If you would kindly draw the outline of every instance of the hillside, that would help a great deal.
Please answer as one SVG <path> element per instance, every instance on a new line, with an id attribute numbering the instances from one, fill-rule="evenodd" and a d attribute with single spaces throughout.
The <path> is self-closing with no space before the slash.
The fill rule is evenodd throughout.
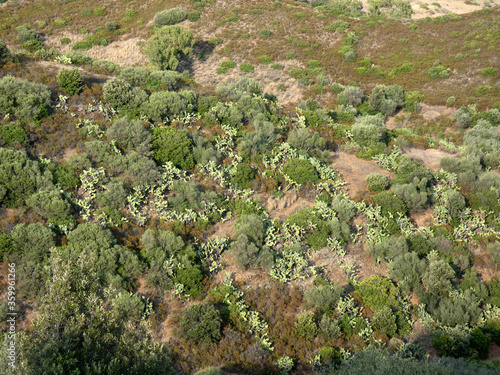
<path id="1" fill-rule="evenodd" d="M 230 1 L 43 0 L 35 1 L 10 0 L 0 3 L 0 252 L 0 324 L 6 354 L 0 358 L 1 374 L 402 374 L 404 370 L 426 374 L 497 374 L 500 364 L 500 8 L 492 2 L 446 1 L 432 4 L 394 0 Z"/>

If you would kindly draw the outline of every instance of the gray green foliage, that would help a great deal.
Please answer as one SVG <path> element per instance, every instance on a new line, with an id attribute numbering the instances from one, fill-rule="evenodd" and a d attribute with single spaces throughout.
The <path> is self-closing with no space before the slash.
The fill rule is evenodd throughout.
<path id="1" fill-rule="evenodd" d="M 309 154 L 314 151 L 324 149 L 326 142 L 319 134 L 318 132 L 311 133 L 308 129 L 302 128 L 290 130 L 287 141 L 291 146 L 295 148 L 300 152 L 305 154 Z"/>
<path id="2" fill-rule="evenodd" d="M 152 137 L 149 132 L 145 127 L 142 121 L 137 120 L 131 121 L 125 117 L 123 117 L 113 122 L 106 132 L 107 139 L 116 141 L 116 145 L 121 148 L 128 151 L 135 151 L 140 154 L 147 156 L 149 156 L 151 152 L 152 141 Z"/>
<path id="3" fill-rule="evenodd" d="M 26 200 L 26 205 L 32 208 L 36 211 L 43 217 L 47 219 L 52 223 L 57 224 L 67 224 L 70 220 L 70 205 L 64 198 L 60 191 L 54 187 L 50 187 L 50 188 L 39 190 Z"/>
<path id="4" fill-rule="evenodd" d="M 428 182 L 426 178 L 420 180 L 415 176 L 413 183 L 405 184 L 399 184 L 393 185 L 392 189 L 397 196 L 403 201 L 410 212 L 417 212 L 421 210 L 426 207 L 430 198 L 430 192 L 428 188 L 427 189 Z"/>
<path id="5" fill-rule="evenodd" d="M 361 351 L 354 356 L 351 360 L 343 362 L 335 373 L 337 375 L 366 375 L 368 370 L 370 375 L 405 374 L 432 375 L 492 375 L 496 373 L 497 369 L 490 369 L 482 368 L 472 362 L 469 362 L 463 359 L 438 358 L 431 361 L 423 362 L 410 358 L 406 358 L 401 355 L 396 354 L 392 354 L 388 351 L 384 351 L 377 349 Z"/>
<path id="6" fill-rule="evenodd" d="M 13 150 L 0 148 L 0 187 L 3 187 L 4 192 L 3 197 L 3 201 L 7 206 L 14 207 L 24 204 L 25 200 L 37 190 L 52 186 L 52 176 L 49 171 L 42 175 L 37 163 L 28 159 L 24 151 Z"/>
<path id="7" fill-rule="evenodd" d="M 383 115 L 388 116 L 393 115 L 396 111 L 396 109 L 404 106 L 405 102 L 405 94 L 402 87 L 398 85 L 384 86 L 386 85 L 377 85 L 372 91 L 369 97 L 368 102 L 372 110 L 376 111 L 380 111 Z"/>
<path id="8" fill-rule="evenodd" d="M 97 59 L 92 62 L 92 66 L 96 69 L 105 71 L 106 72 L 111 73 L 120 72 L 120 66 L 116 63 L 115 62 L 103 59 Z"/>
<path id="9" fill-rule="evenodd" d="M 39 83 L 17 79 L 9 75 L 4 77 L 0 81 L 0 113 L 5 114 L 13 114 L 18 118 L 27 121 L 31 121 L 40 119 L 49 113 L 50 97 L 51 91 L 44 85 Z"/>
<path id="10" fill-rule="evenodd" d="M 144 53 L 148 58 L 151 63 L 161 69 L 170 69 L 175 70 L 179 62 L 178 60 L 181 56 L 192 53 L 192 45 L 194 44 L 192 32 L 182 27 L 176 26 L 164 26 L 156 31 L 154 35 L 148 40 Z"/>
<path id="11" fill-rule="evenodd" d="M 177 8 L 168 9 L 157 13 L 154 18 L 155 25 L 159 27 L 171 25 L 174 25 L 183 21 L 187 18 L 187 13 L 183 9 Z"/>
<path id="12" fill-rule="evenodd" d="M 342 334 L 341 329 L 337 321 L 333 320 L 326 315 L 323 315 L 318 325 L 319 331 L 319 332 L 324 339 L 329 340 L 335 339 L 339 338 Z"/>
<path id="13" fill-rule="evenodd" d="M 356 86 L 346 86 L 342 92 L 337 95 L 337 105 L 350 105 L 355 107 L 361 103 L 364 97 L 364 95 L 360 88 Z"/>
<path id="14" fill-rule="evenodd" d="M 264 223 L 260 217 L 256 215 L 247 215 L 241 217 L 236 227 L 236 240 L 232 245 L 239 265 L 246 269 L 253 268 L 268 268 L 272 266 L 274 260 L 271 250 L 263 246 L 265 231 Z"/>
<path id="15" fill-rule="evenodd" d="M 104 191 L 98 192 L 96 198 L 97 202 L 102 206 L 107 206 L 111 208 L 118 209 L 124 207 L 125 203 L 126 203 L 127 193 L 122 180 L 118 179 L 108 183 L 104 187 Z"/>
<path id="16" fill-rule="evenodd" d="M 254 131 L 245 133 L 245 134 L 241 139 L 238 144 L 242 151 L 243 152 L 247 152 L 250 156 L 261 155 L 270 150 L 273 146 L 275 142 L 279 139 L 279 135 L 276 133 L 274 125 L 271 122 L 259 119 L 256 119 L 253 125 Z"/>
<path id="17" fill-rule="evenodd" d="M 445 206 L 448 210 L 450 214 L 453 218 L 457 218 L 464 208 L 466 204 L 464 196 L 457 191 L 453 190 L 446 191 L 445 200 Z"/>
<path id="18" fill-rule="evenodd" d="M 429 260 L 429 266 L 427 271 L 423 274 L 422 278 L 422 282 L 427 292 L 437 297 L 442 297 L 448 294 L 451 290 L 452 282 L 455 278 L 455 272 L 449 264 L 445 261 L 436 257 L 432 257 Z"/>
<path id="19" fill-rule="evenodd" d="M 304 298 L 308 305 L 314 306 L 320 314 L 328 313 L 333 311 L 337 303 L 340 298 L 343 291 L 343 287 L 337 283 L 332 286 L 315 287 L 309 290 L 304 293 Z"/>
<path id="20" fill-rule="evenodd" d="M 155 263 L 161 265 L 169 257 L 174 255 L 184 247 L 184 243 L 181 238 L 170 231 L 159 230 L 155 233 L 152 229 L 147 229 L 141 238 L 141 245 L 144 249 L 144 255 L 147 261 L 151 264 Z"/>
<path id="21" fill-rule="evenodd" d="M 53 232 L 40 223 L 33 224 L 19 224 L 11 231 L 10 235 L 12 242 L 12 254 L 8 261 L 17 264 L 16 271 L 18 276 L 17 285 L 21 294 L 29 298 L 45 293 L 45 282 L 47 275 L 45 267 L 45 262 L 51 250 L 55 245 L 55 236 Z"/>
<path id="22" fill-rule="evenodd" d="M 179 94 L 175 92 L 163 91 L 155 92 L 149 97 L 149 100 L 141 105 L 141 112 L 148 118 L 156 122 L 162 122 L 174 116 L 181 115 L 186 108 L 185 102 L 184 102 Z"/>
<path id="23" fill-rule="evenodd" d="M 376 192 L 385 190 L 387 189 L 389 185 L 389 181 L 387 177 L 381 174 L 377 173 L 371 173 L 373 174 L 368 175 L 365 180 L 366 181 L 368 190 Z"/>
<path id="24" fill-rule="evenodd" d="M 471 290 L 468 290 L 458 295 L 454 295 L 451 297 L 442 299 L 440 302 L 438 307 L 433 314 L 436 320 L 437 320 L 444 325 L 449 326 L 455 326 L 459 324 L 465 325 L 467 324 L 474 325 L 477 323 L 481 313 L 480 302 Z"/>
<path id="25" fill-rule="evenodd" d="M 352 220 L 356 213 L 356 208 L 353 202 L 340 195 L 336 195 L 333 199 L 331 204 L 332 208 L 337 214 L 340 220 L 344 222 L 348 222 Z"/>

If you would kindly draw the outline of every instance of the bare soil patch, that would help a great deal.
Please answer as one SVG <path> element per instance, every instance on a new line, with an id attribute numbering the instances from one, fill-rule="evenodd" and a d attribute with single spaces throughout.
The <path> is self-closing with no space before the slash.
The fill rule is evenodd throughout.
<path id="1" fill-rule="evenodd" d="M 335 169 L 341 174 L 342 178 L 347 184 L 348 194 L 351 198 L 355 197 L 357 193 L 366 190 L 366 185 L 365 178 L 372 173 L 379 173 L 391 178 L 395 175 L 394 174 L 385 170 L 384 170 L 372 161 L 367 161 L 359 158 L 354 155 L 348 154 L 344 152 L 336 152 L 334 155 L 334 160 L 330 167 Z"/>
<path id="2" fill-rule="evenodd" d="M 148 65 L 148 61 L 142 52 L 142 47 L 138 46 L 138 42 L 144 42 L 146 41 L 138 37 L 125 39 L 127 37 L 123 35 L 123 39 L 115 41 L 106 46 L 93 46 L 91 49 L 81 52 L 95 59 L 104 59 L 112 61 L 123 67 Z M 47 44 L 57 47 L 62 53 L 66 53 L 72 51 L 72 45 L 77 42 L 85 40 L 85 35 L 81 34 L 63 33 L 65 34 L 60 34 L 52 35 L 47 38 Z M 60 43 L 61 38 L 65 37 L 71 39 L 71 43 L 64 45 Z"/>
<path id="3" fill-rule="evenodd" d="M 445 157 L 458 157 L 458 155 L 449 153 L 444 151 L 433 149 L 425 149 L 409 148 L 404 150 L 405 154 L 410 157 L 414 160 L 422 164 L 434 172 L 439 171 L 440 167 L 440 160 Z"/>
<path id="4" fill-rule="evenodd" d="M 302 209 L 310 207 L 315 205 L 315 203 L 300 197 L 296 194 L 292 193 L 285 193 L 285 197 L 279 198 L 269 196 L 263 198 L 261 203 L 265 206 L 269 213 L 271 218 L 280 221 L 286 220 L 290 215 L 295 213 Z"/>
<path id="5" fill-rule="evenodd" d="M 434 106 L 423 104 L 421 104 L 421 114 L 425 120 L 430 121 L 431 121 L 441 116 L 445 116 L 450 118 L 454 118 L 453 117 L 458 110 L 455 108 L 444 106 Z"/>
<path id="6" fill-rule="evenodd" d="M 237 67 L 231 69 L 228 74 L 222 75 L 217 75 L 217 69 L 223 61 L 231 59 L 231 57 L 223 58 L 215 54 L 213 54 L 205 60 L 194 59 L 193 66 L 192 65 L 194 79 L 199 83 L 206 86 L 216 86 L 220 84 L 225 84 L 231 81 L 236 81 L 244 76 L 252 78 L 259 82 L 262 86 L 264 92 L 272 94 L 276 96 L 280 103 L 294 103 L 299 102 L 302 98 L 302 90 L 297 81 L 286 72 L 287 68 L 302 67 L 297 61 L 276 61 L 284 66 L 285 70 L 275 70 L 266 65 L 260 64 L 254 66 L 255 70 L 250 73 L 244 73 Z M 244 61 L 235 61 L 237 65 Z"/>

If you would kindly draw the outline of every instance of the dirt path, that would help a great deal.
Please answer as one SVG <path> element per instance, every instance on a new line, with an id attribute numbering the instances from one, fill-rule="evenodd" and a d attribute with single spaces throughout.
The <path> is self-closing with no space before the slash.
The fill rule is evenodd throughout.
<path id="1" fill-rule="evenodd" d="M 358 192 L 366 190 L 366 186 L 365 177 L 372 173 L 379 173 L 391 178 L 395 175 L 394 174 L 384 170 L 377 165 L 372 161 L 367 161 L 359 158 L 353 155 L 342 152 L 336 152 L 334 155 L 334 160 L 331 166 L 341 174 L 342 178 L 347 184 L 348 194 L 350 198 L 354 198 Z"/>

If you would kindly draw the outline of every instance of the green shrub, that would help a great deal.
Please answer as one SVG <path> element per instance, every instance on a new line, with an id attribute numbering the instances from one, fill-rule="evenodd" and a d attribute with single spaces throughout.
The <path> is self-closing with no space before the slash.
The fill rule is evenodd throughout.
<path id="1" fill-rule="evenodd" d="M 83 89 L 83 78 L 81 74 L 77 68 L 72 69 L 63 69 L 58 73 L 57 78 L 57 82 L 60 87 L 65 90 L 66 93 L 71 96 L 80 93 Z"/>
<path id="2" fill-rule="evenodd" d="M 84 8 L 80 11 L 81 15 L 87 16 L 90 15 L 92 15 L 92 9 L 88 8 Z"/>
<path id="3" fill-rule="evenodd" d="M 24 43 L 33 40 L 39 40 L 39 36 L 36 30 L 25 28 L 23 28 L 18 31 L 18 33 L 16 37 L 16 41 L 20 43 Z"/>
<path id="4" fill-rule="evenodd" d="M 15 142 L 21 143 L 27 145 L 26 137 L 27 135 L 25 130 L 20 126 L 13 124 L 9 124 L 0 126 L 0 138 L 6 148 L 10 146 Z"/>
<path id="5" fill-rule="evenodd" d="M 446 101 L 446 105 L 448 106 L 452 106 L 455 102 L 456 104 L 457 98 L 454 96 L 450 96 Z"/>
<path id="6" fill-rule="evenodd" d="M 275 70 L 283 70 L 284 68 L 285 67 L 281 64 L 277 63 L 272 63 L 270 67 Z"/>
<path id="7" fill-rule="evenodd" d="M 162 164 L 166 163 L 168 161 L 172 162 L 176 167 L 184 169 L 192 169 L 194 166 L 194 160 L 192 151 L 193 147 L 192 141 L 184 131 L 175 129 L 168 127 L 158 127 L 153 129 L 153 142 L 154 158 L 157 163 Z"/>
<path id="8" fill-rule="evenodd" d="M 103 8 L 95 8 L 92 12 L 93 15 L 98 16 L 105 16 L 106 14 L 106 10 Z"/>
<path id="9" fill-rule="evenodd" d="M 111 32 L 116 30 L 120 27 L 119 26 L 116 22 L 112 21 L 109 21 L 105 23 L 105 29 L 107 32 Z"/>
<path id="10" fill-rule="evenodd" d="M 340 33 L 348 29 L 349 27 L 349 23 L 341 19 L 338 19 L 333 22 L 327 28 L 328 31 L 335 31 Z"/>
<path id="11" fill-rule="evenodd" d="M 118 73 L 120 70 L 120 66 L 116 63 L 112 61 L 101 59 L 97 59 L 99 60 L 95 60 L 92 62 L 92 66 L 96 69 L 104 71 L 108 73 Z"/>
<path id="12" fill-rule="evenodd" d="M 190 267 L 178 269 L 175 276 L 173 280 L 176 283 L 181 283 L 184 287 L 184 293 L 195 298 L 202 292 L 202 283 L 204 276 L 202 270 L 197 266 L 190 266 Z"/>
<path id="13" fill-rule="evenodd" d="M 177 8 L 168 9 L 157 13 L 154 18 L 155 25 L 159 27 L 165 26 L 169 26 L 174 25 L 183 21 L 187 18 L 187 13 L 183 9 Z"/>
<path id="14" fill-rule="evenodd" d="M 399 290 L 390 279 L 377 275 L 372 275 L 361 282 L 356 286 L 356 291 L 366 307 L 371 307 L 376 311 L 389 307 L 398 308 L 401 304 L 398 299 Z"/>
<path id="15" fill-rule="evenodd" d="M 187 19 L 191 22 L 195 22 L 199 20 L 200 20 L 200 13 L 198 12 L 190 12 L 189 14 L 188 12 Z"/>
<path id="16" fill-rule="evenodd" d="M 66 25 L 67 23 L 65 19 L 60 18 L 56 18 L 54 21 L 55 26 L 61 27 Z"/>
<path id="17" fill-rule="evenodd" d="M 254 66 L 252 64 L 244 62 L 245 63 L 241 63 L 239 67 L 240 70 L 245 73 L 249 73 L 254 71 Z"/>
<path id="18" fill-rule="evenodd" d="M 482 69 L 481 73 L 482 77 L 491 77 L 497 73 L 498 72 L 498 68 L 494 67 L 487 67 L 483 69 Z"/>
<path id="19" fill-rule="evenodd" d="M 379 192 L 387 189 L 389 185 L 389 182 L 387 177 L 381 174 L 377 173 L 373 173 L 369 175 L 368 175 L 365 180 L 366 181 L 368 190 L 375 192 Z"/>
<path id="20" fill-rule="evenodd" d="M 283 169 L 284 173 L 291 179 L 295 182 L 299 184 L 314 183 L 318 183 L 320 179 L 318 173 L 315 168 L 308 160 L 302 159 L 290 159 L 286 164 Z"/>
<path id="21" fill-rule="evenodd" d="M 180 326 L 181 336 L 200 342 L 218 342 L 221 338 L 221 328 L 222 320 L 219 311 L 216 310 L 214 306 L 206 303 L 200 303 L 202 304 L 193 305 L 183 311 L 180 321 Z"/>
<path id="22" fill-rule="evenodd" d="M 69 44 L 71 43 L 71 39 L 66 37 L 60 39 L 60 43 L 64 45 Z"/>
<path id="23" fill-rule="evenodd" d="M 43 49 L 43 45 L 37 40 L 30 40 L 22 44 L 22 47 L 30 51 L 31 52 L 35 52 L 40 50 Z"/>
<path id="24" fill-rule="evenodd" d="M 92 48 L 92 44 L 87 41 L 80 41 L 73 44 L 72 49 L 75 50 L 87 50 L 91 48 Z"/>
<path id="25" fill-rule="evenodd" d="M 290 60 L 292 60 L 296 58 L 296 53 L 294 52 L 287 52 L 285 55 L 286 58 Z"/>
<path id="26" fill-rule="evenodd" d="M 180 26 L 164 26 L 156 31 L 154 35 L 150 38 L 148 40 L 144 53 L 152 64 L 163 70 L 175 70 L 178 65 L 178 60 L 182 55 L 191 54 L 193 44 L 194 44 L 192 32 Z"/>
<path id="27" fill-rule="evenodd" d="M 137 13 L 138 12 L 133 9 L 127 9 L 125 13 L 125 17 L 123 19 L 124 22 L 128 22 L 132 20 L 137 14 Z"/>
<path id="28" fill-rule="evenodd" d="M 252 168 L 246 164 L 240 163 L 237 167 L 237 171 L 235 175 L 232 177 L 231 182 L 236 185 L 240 188 L 243 189 L 249 187 L 255 179 L 255 174 Z"/>
<path id="29" fill-rule="evenodd" d="M 295 328 L 297 336 L 302 337 L 307 340 L 312 340 L 316 336 L 318 331 L 317 326 L 314 320 L 314 314 L 311 312 L 307 312 L 298 315 L 297 320 L 295 324 Z"/>
<path id="30" fill-rule="evenodd" d="M 380 334 L 385 334 L 390 337 L 395 336 L 397 331 L 396 317 L 393 313 L 391 308 L 389 306 L 385 306 L 378 310 L 377 310 L 373 316 L 371 321 L 373 329 L 379 331 Z"/>
<path id="31" fill-rule="evenodd" d="M 264 64 L 270 64 L 272 62 L 272 58 L 269 56 L 262 56 L 260 59 L 261 63 Z"/>
<path id="32" fill-rule="evenodd" d="M 50 110 L 50 92 L 45 85 L 24 80 L 18 80 L 11 76 L 5 76 L 0 81 L 0 113 L 8 113 L 13 114 L 19 119 L 30 121 L 38 120 L 48 115 Z"/>
<path id="33" fill-rule="evenodd" d="M 427 72 L 428 77 L 432 79 L 443 79 L 448 77 L 451 69 L 444 66 L 437 60 L 436 60 L 433 65 Z"/>
<path id="34" fill-rule="evenodd" d="M 236 67 L 236 63 L 233 62 L 235 61 L 229 60 L 225 60 L 227 61 L 223 61 L 220 66 L 221 68 L 230 69 Z"/>
<path id="35" fill-rule="evenodd" d="M 268 29 L 262 29 L 261 31 L 260 29 L 259 35 L 264 38 L 267 38 L 272 36 L 272 32 Z"/>

